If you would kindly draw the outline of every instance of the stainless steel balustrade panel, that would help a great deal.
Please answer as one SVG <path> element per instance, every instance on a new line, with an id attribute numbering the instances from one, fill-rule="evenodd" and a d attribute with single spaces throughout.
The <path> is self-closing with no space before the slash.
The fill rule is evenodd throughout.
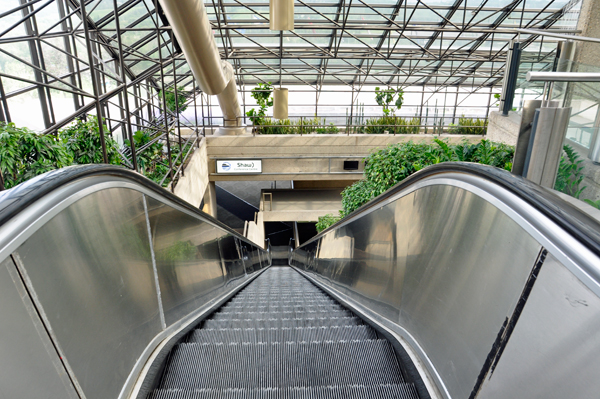
<path id="1" fill-rule="evenodd" d="M 18 253 L 58 344 L 74 373 L 87 398 L 116 398 L 133 366 L 148 343 L 161 331 L 146 222 L 141 193 L 126 188 L 111 188 L 88 195 L 62 211 L 43 226 L 18 249 Z"/>
<path id="2" fill-rule="evenodd" d="M 234 238 L 225 231 L 197 218 L 177 210 L 148 196 L 148 212 L 159 280 L 162 302 L 167 326 L 171 325 L 225 291 L 230 289 L 226 283 L 244 275 L 244 271 L 235 258 L 237 250 Z M 222 261 L 221 254 L 230 259 Z"/>
<path id="3" fill-rule="evenodd" d="M 597 374 L 600 369 L 600 299 L 550 254 L 544 263 L 514 331 L 493 374 L 486 379 L 480 394 L 480 398 L 543 398 L 547 399 L 580 398 L 598 398 L 600 390 L 600 379 Z"/>
<path id="4" fill-rule="evenodd" d="M 513 220 L 493 205 L 473 193 L 454 186 L 435 185 L 419 189 L 330 232 L 321 238 L 317 246 L 307 246 L 303 261 L 317 275 L 324 278 L 337 289 L 376 313 L 394 322 L 410 333 L 427 355 L 444 382 L 452 398 L 465 398 L 469 396 L 502 325 L 513 311 L 541 248 L 539 244 Z"/>
<path id="5" fill-rule="evenodd" d="M 11 259 L 9 258 L 0 263 L 0 290 L 2 297 L 0 304 L 0 353 L 0 398 L 78 398 L 66 372 L 39 318 Z"/>

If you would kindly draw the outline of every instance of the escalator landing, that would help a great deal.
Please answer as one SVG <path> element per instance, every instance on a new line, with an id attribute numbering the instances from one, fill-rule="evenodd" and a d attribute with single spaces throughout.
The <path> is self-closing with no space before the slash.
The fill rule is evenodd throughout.
<path id="1" fill-rule="evenodd" d="M 383 398 L 414 399 L 418 398 L 413 384 L 404 381 L 398 361 L 391 344 L 377 335 L 376 331 L 290 267 L 271 267 L 214 313 L 172 349 L 157 388 L 150 394 L 149 399 L 181 399 L 218 398 L 230 399 L 305 398 Z"/>

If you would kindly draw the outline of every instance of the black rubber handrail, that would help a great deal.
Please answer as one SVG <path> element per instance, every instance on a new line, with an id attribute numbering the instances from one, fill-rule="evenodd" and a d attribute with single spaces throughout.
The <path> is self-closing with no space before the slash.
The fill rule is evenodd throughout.
<path id="1" fill-rule="evenodd" d="M 434 175 L 445 173 L 464 173 L 485 179 L 499 186 L 516 195 L 548 218 L 583 244 L 600 257 L 600 223 L 579 208 L 561 198 L 554 192 L 521 177 L 501 169 L 486 165 L 464 162 L 446 162 L 427 167 L 420 171 L 415 173 L 326 229 L 302 245 L 302 247 L 318 239 L 328 232 L 335 229 L 346 221 L 370 210 L 411 185 Z"/>
<path id="2" fill-rule="evenodd" d="M 52 192 L 68 184 L 94 176 L 112 176 L 126 179 L 138 184 L 162 197 L 167 199 L 208 220 L 246 243 L 256 246 L 258 245 L 253 243 L 226 225 L 207 214 L 140 174 L 123 167 L 103 164 L 96 164 L 92 165 L 82 165 L 72 166 L 51 171 L 31 179 L 13 188 L 0 193 L 0 227 L 1 227 L 33 203 Z"/>

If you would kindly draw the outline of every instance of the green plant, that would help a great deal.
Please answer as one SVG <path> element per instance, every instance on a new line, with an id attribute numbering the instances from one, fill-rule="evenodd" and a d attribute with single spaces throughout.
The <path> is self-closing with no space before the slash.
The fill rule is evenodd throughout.
<path id="1" fill-rule="evenodd" d="M 70 165 L 72 160 L 69 154 L 59 140 L 54 135 L 39 135 L 24 127 L 19 128 L 13 123 L 0 122 L 0 167 L 4 180 L 5 189 L 11 188 L 31 178 L 54 169 Z"/>
<path id="2" fill-rule="evenodd" d="M 335 223 L 341 219 L 341 217 L 340 216 L 336 216 L 332 214 L 327 214 L 327 215 L 319 217 L 317 222 L 316 225 L 316 229 L 318 233 L 319 233 Z"/>
<path id="3" fill-rule="evenodd" d="M 177 96 L 176 96 L 174 87 L 166 88 L 165 91 L 165 95 L 166 107 L 171 113 L 176 114 L 177 112 L 177 105 L 179 113 L 181 113 L 187 109 L 187 103 L 186 105 L 187 98 L 185 94 L 184 87 L 177 87 Z M 159 98 L 162 98 L 162 92 L 159 92 Z"/>
<path id="4" fill-rule="evenodd" d="M 585 202 L 590 205 L 598 209 L 600 209 L 600 200 L 595 201 L 588 199 L 584 199 L 584 203 Z"/>
<path id="5" fill-rule="evenodd" d="M 171 245 L 157 252 L 157 261 L 173 262 L 177 262 L 195 260 L 197 252 L 197 248 L 189 241 L 177 241 Z"/>
<path id="6" fill-rule="evenodd" d="M 381 106 L 384 114 L 386 117 L 395 114 L 395 111 L 400 109 L 403 103 L 403 97 L 404 91 L 400 88 L 397 89 L 389 88 L 385 90 L 380 90 L 380 88 L 376 86 L 375 91 L 375 97 L 377 104 Z M 390 107 L 392 103 L 396 106 L 396 108 Z"/>
<path id="7" fill-rule="evenodd" d="M 577 198 L 586 187 L 579 188 L 584 177 L 582 172 L 583 168 L 582 163 L 584 162 L 580 158 L 579 154 L 569 145 L 564 145 L 563 150 L 566 156 L 563 155 L 560 160 L 557 176 L 554 188 L 556 190 Z"/>
<path id="8" fill-rule="evenodd" d="M 392 145 L 371 154 L 365 159 L 364 179 L 359 181 L 348 187 L 342 193 L 342 208 L 341 215 L 345 216 L 384 192 L 417 171 L 427 166 L 446 161 L 457 161 L 482 163 L 511 170 L 514 148 L 504 144 L 494 143 L 487 140 L 482 140 L 478 143 L 472 144 L 465 142 L 458 145 L 450 145 L 446 141 L 435 139 L 433 144 L 416 144 L 412 142 Z"/>
<path id="9" fill-rule="evenodd" d="M 148 178 L 158 183 L 169 169 L 165 163 L 166 155 L 164 152 L 164 145 L 162 141 L 158 140 L 151 142 L 156 138 L 146 131 L 138 131 L 134 133 L 133 137 L 135 148 L 142 151 L 136 153 L 137 164 L 141 173 Z M 125 145 L 130 146 L 129 140 L 125 140 Z"/>
<path id="10" fill-rule="evenodd" d="M 378 118 L 371 118 L 366 120 L 365 133 L 370 134 L 382 134 L 386 132 L 397 134 L 418 134 L 420 129 L 421 119 L 416 117 L 408 119 L 392 116 L 386 116 Z"/>
<path id="11" fill-rule="evenodd" d="M 76 119 L 75 123 L 59 131 L 59 137 L 63 144 L 65 149 L 71 156 L 74 164 L 104 163 L 104 159 L 102 149 L 97 118 L 94 116 L 88 116 L 87 121 L 82 118 Z M 121 158 L 118 149 L 118 143 L 111 137 L 107 126 L 103 125 L 106 149 L 109 164 L 121 165 Z"/>
<path id="12" fill-rule="evenodd" d="M 276 120 L 271 118 L 265 117 L 260 120 L 259 126 L 258 130 L 260 134 L 295 134 L 297 131 L 297 129 L 292 122 L 288 119 L 280 120 Z"/>
<path id="13" fill-rule="evenodd" d="M 488 121 L 484 119 L 474 118 L 467 118 L 463 116 L 459 118 L 458 124 L 449 124 L 448 134 L 473 135 L 485 135 L 487 130 Z"/>
<path id="14" fill-rule="evenodd" d="M 256 87 L 252 89 L 252 93 L 251 95 L 256 101 L 260 109 L 257 110 L 253 108 L 245 113 L 246 114 L 254 125 L 263 125 L 266 116 L 266 112 L 268 108 L 273 106 L 273 101 L 272 96 L 273 88 L 270 81 L 267 83 L 258 83 Z"/>

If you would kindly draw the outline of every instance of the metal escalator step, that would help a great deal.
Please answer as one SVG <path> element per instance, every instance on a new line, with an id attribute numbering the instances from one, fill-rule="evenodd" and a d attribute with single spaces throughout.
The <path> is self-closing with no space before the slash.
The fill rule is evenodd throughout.
<path id="1" fill-rule="evenodd" d="M 356 399 L 418 399 L 415 389 L 413 384 L 403 383 L 401 384 L 384 384 L 367 386 L 359 385 L 282 388 L 224 389 L 175 390 L 165 389 L 157 389 L 150 395 L 149 399 L 250 399 L 329 399 L 333 398 Z"/>
<path id="2" fill-rule="evenodd" d="M 254 319 L 237 319 L 221 320 L 209 319 L 204 321 L 203 328 L 213 328 L 217 329 L 230 328 L 269 328 L 292 327 L 328 326 L 355 325 L 362 325 L 365 323 L 357 317 L 312 317 L 310 318 L 276 318 Z"/>
<path id="3" fill-rule="evenodd" d="M 359 326 L 306 327 L 282 328 L 258 328 L 242 329 L 238 328 L 226 329 L 198 329 L 193 331 L 187 342 L 233 343 L 286 342 L 307 342 L 340 341 L 378 339 L 373 329 L 365 325 Z"/>
<path id="4" fill-rule="evenodd" d="M 210 319 L 217 320 L 227 320 L 244 318 L 245 319 L 257 319 L 280 318 L 284 319 L 303 318 L 335 317 L 352 317 L 353 315 L 350 311 L 342 309 L 336 309 L 338 310 L 314 311 L 294 311 L 292 310 L 263 312 L 249 311 L 242 312 L 226 311 L 215 312 Z"/>
<path id="5" fill-rule="evenodd" d="M 219 389 L 230 388 L 279 387 L 343 385 L 357 384 L 361 385 L 398 384 L 404 382 L 391 344 L 385 340 L 361 340 L 357 341 L 336 342 L 233 344 L 209 344 L 187 343 L 179 344 L 174 351 L 162 380 L 162 388 L 196 389 L 207 388 Z"/>
<path id="6" fill-rule="evenodd" d="M 226 305 L 220 308 L 219 311 L 238 312 L 266 312 L 275 311 L 273 312 L 282 311 L 318 311 L 341 310 L 345 308 L 337 304 L 315 305 L 308 305 L 304 303 L 292 305 L 275 303 L 264 305 L 255 305 L 250 303 L 248 304 Z"/>

